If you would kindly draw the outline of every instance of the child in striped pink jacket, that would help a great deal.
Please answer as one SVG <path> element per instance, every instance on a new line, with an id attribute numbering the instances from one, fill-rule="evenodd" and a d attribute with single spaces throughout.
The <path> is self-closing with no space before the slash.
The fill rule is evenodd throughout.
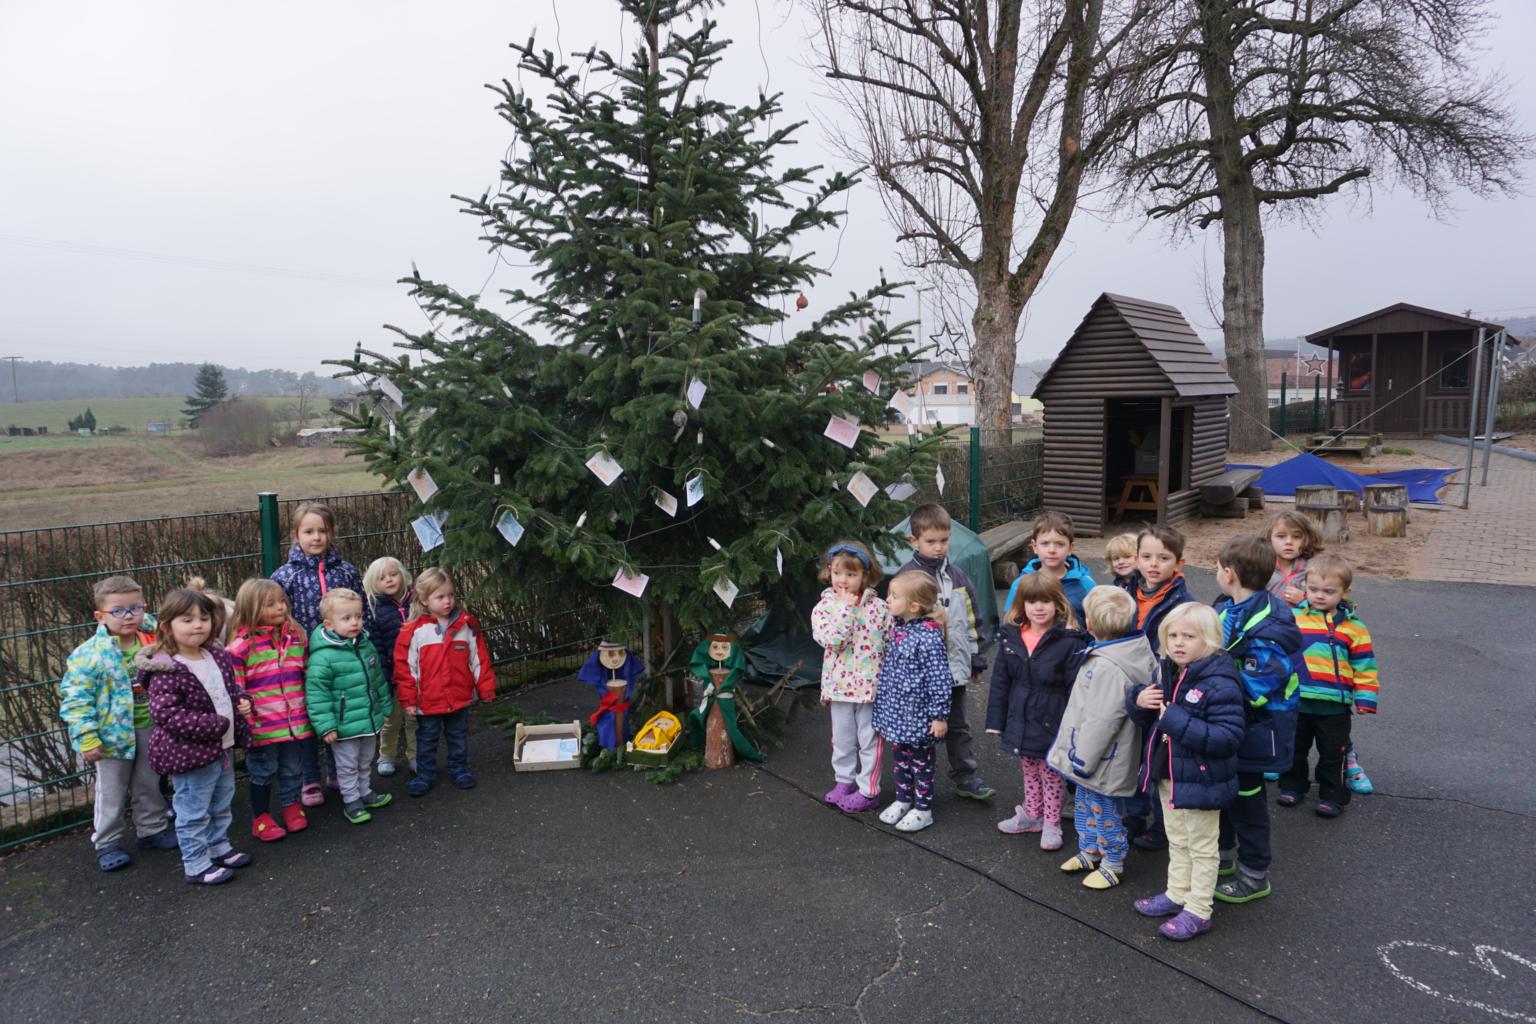
<path id="1" fill-rule="evenodd" d="M 285 593 L 280 585 L 268 579 L 250 579 L 239 588 L 229 629 L 233 638 L 228 647 L 237 685 L 248 694 L 253 704 L 250 747 L 246 757 L 252 814 L 252 836 L 269 843 L 307 827 L 307 819 L 300 801 L 303 778 L 302 741 L 314 735 L 306 711 L 304 686 L 307 638 L 294 619 Z M 271 789 L 275 778 L 284 822 L 280 825 L 271 813 Z"/>

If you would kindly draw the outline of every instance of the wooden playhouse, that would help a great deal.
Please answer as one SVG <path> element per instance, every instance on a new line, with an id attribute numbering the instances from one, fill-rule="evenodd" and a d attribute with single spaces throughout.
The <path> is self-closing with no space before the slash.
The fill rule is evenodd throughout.
<path id="1" fill-rule="evenodd" d="M 1200 504 L 1199 486 L 1224 472 L 1228 444 L 1227 399 L 1238 389 L 1177 309 L 1161 303 L 1102 293 L 1033 392 L 1044 405 L 1043 507 L 1070 514 L 1080 535 L 1101 535 L 1112 522 L 1135 519 L 1172 523 L 1196 517 Z"/>

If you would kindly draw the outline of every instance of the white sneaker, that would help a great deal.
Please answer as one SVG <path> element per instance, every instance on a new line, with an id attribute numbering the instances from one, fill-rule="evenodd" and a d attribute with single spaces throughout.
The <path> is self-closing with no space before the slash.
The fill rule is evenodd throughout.
<path id="1" fill-rule="evenodd" d="M 895 826 L 898 831 L 907 832 L 915 832 L 929 827 L 933 822 L 933 816 L 931 810 L 922 810 L 912 809 L 905 814 Z"/>
<path id="2" fill-rule="evenodd" d="M 377 771 L 380 776 L 392 776 L 396 771 L 396 763 L 392 758 L 381 758 L 378 760 Z"/>
<path id="3" fill-rule="evenodd" d="M 879 820 L 886 824 L 896 825 L 905 817 L 912 808 L 911 804 L 898 801 L 892 803 L 880 813 Z"/>

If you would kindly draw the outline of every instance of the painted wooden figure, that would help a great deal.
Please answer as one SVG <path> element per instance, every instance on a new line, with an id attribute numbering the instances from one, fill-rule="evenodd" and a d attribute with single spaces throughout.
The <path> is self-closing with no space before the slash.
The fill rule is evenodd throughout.
<path id="1" fill-rule="evenodd" d="M 589 719 L 595 729 L 600 747 L 620 751 L 629 737 L 627 715 L 635 683 L 645 672 L 645 664 L 623 644 L 604 639 L 576 675 L 578 680 L 596 688 L 601 695 L 599 706 Z"/>

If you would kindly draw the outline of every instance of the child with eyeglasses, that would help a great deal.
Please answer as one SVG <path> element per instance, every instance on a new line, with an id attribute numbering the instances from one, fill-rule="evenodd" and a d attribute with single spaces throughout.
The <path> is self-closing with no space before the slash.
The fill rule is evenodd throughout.
<path id="1" fill-rule="evenodd" d="M 135 682 L 134 658 L 141 648 L 153 643 L 154 618 L 147 614 L 142 587 L 129 576 L 114 576 L 97 582 L 93 590 L 97 631 L 70 654 L 60 685 L 60 713 L 68 729 L 71 745 L 85 763 L 96 767 L 93 842 L 99 867 L 105 873 L 126 867 L 133 861 L 122 845 L 126 832 L 125 813 L 131 805 L 138 849 L 177 849 L 177 839 L 168 822 L 168 805 L 160 790 L 158 774 L 150 767 L 148 751 L 151 722 L 147 692 Z"/>

